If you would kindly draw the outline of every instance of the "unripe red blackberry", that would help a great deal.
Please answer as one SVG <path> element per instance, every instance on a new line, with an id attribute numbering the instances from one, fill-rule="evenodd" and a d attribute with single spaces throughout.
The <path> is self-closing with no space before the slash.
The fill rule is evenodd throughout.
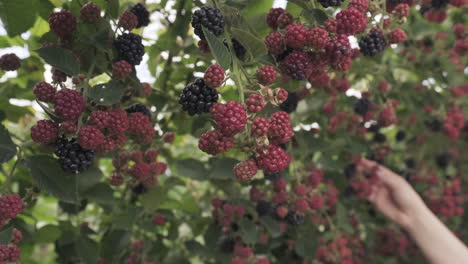
<path id="1" fill-rule="evenodd" d="M 284 12 L 279 16 L 277 20 L 277 24 L 280 29 L 283 29 L 294 22 L 294 19 L 292 15 L 288 12 Z"/>
<path id="2" fill-rule="evenodd" d="M 113 111 L 109 112 L 110 117 L 110 121 L 109 128 L 112 133 L 116 134 L 127 131 L 129 127 L 129 119 L 128 119 L 126 111 L 122 109 L 118 109 Z"/>
<path id="3" fill-rule="evenodd" d="M 121 27 L 126 30 L 130 31 L 134 29 L 138 24 L 138 17 L 133 13 L 129 11 L 125 11 L 120 17 L 119 19 L 118 26 Z"/>
<path id="4" fill-rule="evenodd" d="M 155 214 L 153 217 L 153 224 L 157 226 L 164 226 L 166 223 L 166 217 L 164 215 L 160 214 Z"/>
<path id="5" fill-rule="evenodd" d="M 76 23 L 76 19 L 72 13 L 68 11 L 64 10 L 63 10 L 59 12 L 51 13 L 49 16 L 49 20 L 48 20 L 51 30 L 61 38 L 63 38 L 67 37 L 73 33 L 75 31 L 77 22 Z"/>
<path id="6" fill-rule="evenodd" d="M 141 181 L 145 180 L 149 176 L 151 169 L 150 165 L 148 163 L 142 162 L 138 162 L 134 164 L 130 170 L 130 174 L 136 179 L 140 181 Z"/>
<path id="7" fill-rule="evenodd" d="M 311 209 L 313 209 L 317 210 L 323 208 L 324 204 L 324 202 L 322 198 L 318 195 L 317 194 L 313 196 L 312 196 L 310 200 L 309 201 L 309 205 Z"/>
<path id="8" fill-rule="evenodd" d="M 325 30 L 319 27 L 314 27 L 307 32 L 307 36 L 306 45 L 312 48 L 317 49 L 324 49 L 328 41 L 328 32 Z"/>
<path id="9" fill-rule="evenodd" d="M 8 194 L 1 197 L 0 198 L 0 218 L 8 219 L 9 217 L 10 219 L 14 218 L 23 211 L 24 207 L 24 205 L 22 201 L 20 196 L 16 194 Z"/>
<path id="10" fill-rule="evenodd" d="M 286 11 L 282 8 L 271 8 L 268 13 L 266 19 L 267 25 L 273 29 L 276 30 L 278 26 L 278 18 Z"/>
<path id="11" fill-rule="evenodd" d="M 198 146 L 199 146 L 199 149 L 211 155 L 215 155 L 219 153 L 227 152 L 233 147 L 234 141 L 232 137 L 228 137 L 223 135 L 220 131 L 216 130 L 211 130 L 201 135 Z"/>
<path id="12" fill-rule="evenodd" d="M 77 120 L 85 108 L 85 103 L 83 98 L 81 94 L 75 90 L 67 89 L 62 89 L 56 93 L 54 101 L 55 101 L 55 107 L 54 105 L 55 114 L 62 119 L 66 121 L 70 121 Z"/>
<path id="13" fill-rule="evenodd" d="M 164 142 L 169 143 L 173 143 L 173 142 L 175 138 L 175 134 L 172 132 L 167 132 L 163 134 L 162 138 Z"/>
<path id="14" fill-rule="evenodd" d="M 256 159 L 258 167 L 268 174 L 279 172 L 283 171 L 289 164 L 291 160 L 291 158 L 283 149 L 276 145 L 270 144 L 269 148 L 265 152 L 261 152 L 259 156 Z"/>
<path id="15" fill-rule="evenodd" d="M 80 11 L 80 16 L 83 21 L 89 23 L 95 23 L 99 21 L 101 17 L 101 10 L 98 5 L 92 2 L 89 2 L 82 6 L 82 7 Z"/>
<path id="16" fill-rule="evenodd" d="M 270 126 L 270 125 L 269 121 L 265 118 L 261 117 L 255 117 L 252 123 L 251 128 L 252 134 L 256 135 L 257 136 L 263 136 L 267 134 L 269 130 Z"/>
<path id="17" fill-rule="evenodd" d="M 122 80 L 127 78 L 132 72 L 132 65 L 130 65 L 127 61 L 123 60 L 121 60 L 116 62 L 115 62 L 112 67 L 113 69 L 113 76 L 114 78 Z"/>
<path id="18" fill-rule="evenodd" d="M 324 26 L 329 33 L 336 33 L 337 27 L 337 23 L 336 19 L 331 18 L 327 19 L 324 23 Z"/>
<path id="19" fill-rule="evenodd" d="M 31 137 L 33 140 L 35 142 L 43 144 L 50 144 L 54 142 L 57 138 L 58 136 L 58 124 L 51 120 L 40 120 L 31 129 Z"/>
<path id="20" fill-rule="evenodd" d="M 210 49 L 207 41 L 205 40 L 199 40 L 198 43 L 198 47 L 201 52 L 205 53 L 209 53 L 210 51 Z"/>
<path id="21" fill-rule="evenodd" d="M 146 162 L 150 163 L 156 160 L 158 155 L 158 151 L 154 148 L 150 148 L 146 150 L 144 154 L 144 158 Z"/>
<path id="22" fill-rule="evenodd" d="M 233 172 L 237 179 L 241 181 L 247 181 L 253 178 L 256 174 L 258 170 L 258 168 L 254 160 L 250 159 L 241 162 L 235 165 L 233 169 Z"/>
<path id="23" fill-rule="evenodd" d="M 277 73 L 274 67 L 270 65 L 265 65 L 258 69 L 257 74 L 257 78 L 260 84 L 265 85 L 270 85 L 276 80 L 277 74 Z"/>
<path id="24" fill-rule="evenodd" d="M 11 262 L 15 262 L 19 259 L 20 255 L 20 248 L 18 246 L 14 245 L 10 245 L 8 248 L 9 252 L 9 257 L 7 261 Z"/>
<path id="25" fill-rule="evenodd" d="M 129 117 L 129 127 L 128 132 L 133 136 L 137 143 L 144 145 L 149 144 L 152 140 L 154 138 L 155 132 L 150 120 L 147 116 L 142 113 L 137 112 L 135 113 L 131 113 Z"/>
<path id="26" fill-rule="evenodd" d="M 95 111 L 91 113 L 89 120 L 89 122 L 95 126 L 100 129 L 103 129 L 109 127 L 111 121 L 111 117 L 108 112 L 100 111 Z"/>
<path id="27" fill-rule="evenodd" d="M 264 43 L 266 46 L 269 52 L 270 53 L 274 55 L 278 55 L 284 52 L 285 50 L 285 42 L 282 35 L 278 32 L 274 32 L 267 35 L 264 41 Z"/>
<path id="28" fill-rule="evenodd" d="M 138 22 L 136 28 L 139 28 L 148 25 L 150 21 L 149 18 L 149 13 L 145 6 L 143 4 L 139 3 L 138 3 L 129 10 L 136 15 Z"/>
<path id="29" fill-rule="evenodd" d="M 290 54 L 281 62 L 280 67 L 283 73 L 289 76 L 295 80 L 306 80 L 310 74 L 312 70 L 313 65 L 311 57 L 307 53 L 299 51 L 295 51 Z"/>
<path id="30" fill-rule="evenodd" d="M 208 67 L 204 74 L 204 80 L 206 85 L 212 88 L 216 88 L 220 87 L 224 80 L 224 69 L 219 65 L 215 64 Z"/>
<path id="31" fill-rule="evenodd" d="M 46 82 L 42 81 L 34 85 L 33 92 L 38 100 L 45 102 L 53 102 L 55 97 L 56 91 L 56 90 L 53 86 Z"/>
<path id="32" fill-rule="evenodd" d="M 66 121 L 61 123 L 60 124 L 60 129 L 61 129 L 63 133 L 68 134 L 74 134 L 77 130 L 77 126 L 76 122 L 72 121 Z"/>
<path id="33" fill-rule="evenodd" d="M 119 186 L 123 184 L 124 180 L 124 179 L 122 175 L 118 173 L 113 173 L 109 179 L 109 184 L 115 186 Z"/>
<path id="34" fill-rule="evenodd" d="M 112 137 L 105 137 L 103 142 L 99 145 L 97 146 L 95 150 L 98 155 L 104 155 L 114 150 L 117 146 L 116 142 L 115 141 Z"/>
<path id="35" fill-rule="evenodd" d="M 243 131 L 247 122 L 247 113 L 242 104 L 232 100 L 231 100 L 225 104 L 215 103 L 210 110 L 212 118 L 216 121 L 218 130 L 226 136 L 232 136 L 238 133 Z"/>
<path id="36" fill-rule="evenodd" d="M 98 146 L 104 142 L 105 137 L 102 133 L 96 126 L 95 126 L 90 125 L 82 127 L 79 131 L 78 136 L 78 142 L 83 148 L 91 150 L 95 150 Z"/>
<path id="37" fill-rule="evenodd" d="M 53 83 L 62 83 L 66 81 L 67 79 L 67 74 L 55 68 L 52 68 L 51 73 L 52 71 L 52 77 Z"/>
<path id="38" fill-rule="evenodd" d="M 409 15 L 410 6 L 409 5 L 405 3 L 401 3 L 396 6 L 392 12 L 393 13 L 399 17 L 399 18 L 408 17 Z"/>
<path id="39" fill-rule="evenodd" d="M 292 130 L 290 121 L 290 117 L 288 113 L 282 111 L 278 111 L 271 116 L 269 120 L 270 126 L 268 136 L 273 144 L 280 144 L 288 142 L 294 134 L 293 130 Z"/>
<path id="40" fill-rule="evenodd" d="M 360 33 L 364 31 L 367 25 L 367 18 L 361 12 L 354 8 L 349 8 L 341 11 L 336 15 L 337 27 L 337 34 L 353 35 L 357 33 Z"/>
<path id="41" fill-rule="evenodd" d="M 259 94 L 252 94 L 247 98 L 246 103 L 246 105 L 248 110 L 253 113 L 257 113 L 261 111 L 265 106 L 265 101 L 263 96 Z"/>
<path id="42" fill-rule="evenodd" d="M 151 173 L 152 173 L 157 176 L 158 175 L 164 174 L 166 172 L 167 168 L 168 167 L 166 163 L 162 162 L 152 162 L 151 164 L 150 162 L 151 169 Z"/>
<path id="43" fill-rule="evenodd" d="M 303 25 L 299 24 L 292 24 L 288 26 L 287 27 L 285 31 L 285 40 L 286 44 L 294 49 L 303 49 L 306 43 L 308 31 Z"/>
<path id="44" fill-rule="evenodd" d="M 345 59 L 350 57 L 351 53 L 351 46 L 349 40 L 347 36 L 343 34 L 339 34 L 329 40 L 325 48 L 327 57 L 330 63 L 333 64 L 338 64 L 344 61 Z"/>
<path id="45" fill-rule="evenodd" d="M 367 12 L 369 4 L 368 0 L 351 0 L 348 6 L 348 8 L 354 8 L 360 12 L 363 13 Z"/>
<path id="46" fill-rule="evenodd" d="M 395 44 L 402 43 L 407 39 L 407 35 L 406 34 L 403 30 L 399 28 L 394 28 L 388 35 L 388 40 L 390 44 Z"/>
<path id="47" fill-rule="evenodd" d="M 16 54 L 12 53 L 8 53 L 10 54 L 5 54 L 0 57 L 0 70 L 7 71 L 14 71 L 18 69 L 21 65 L 21 61 L 19 57 Z"/>
<path id="48" fill-rule="evenodd" d="M 287 100 L 288 96 L 288 92 L 284 89 L 282 88 L 279 88 L 275 89 L 275 98 L 276 102 L 280 104 Z"/>
<path id="49" fill-rule="evenodd" d="M 296 210 L 297 211 L 301 213 L 305 213 L 306 212 L 310 209 L 309 204 L 306 199 L 299 199 L 294 202 L 294 206 Z"/>
<path id="50" fill-rule="evenodd" d="M 19 230 L 15 228 L 13 228 L 12 233 L 12 235 L 11 242 L 16 244 L 20 242 L 23 238 L 22 232 Z"/>
<path id="51" fill-rule="evenodd" d="M 192 18 L 191 24 L 194 29 L 194 33 L 203 40 L 206 40 L 203 32 L 202 27 L 204 27 L 216 36 L 218 36 L 224 33 L 224 25 L 225 23 L 224 18 L 221 12 L 218 8 L 207 6 L 203 6 L 201 9 L 197 10 L 193 13 Z"/>

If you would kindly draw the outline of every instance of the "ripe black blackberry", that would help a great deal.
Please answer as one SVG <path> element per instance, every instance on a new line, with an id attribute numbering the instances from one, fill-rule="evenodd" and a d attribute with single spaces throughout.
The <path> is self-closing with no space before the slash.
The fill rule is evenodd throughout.
<path id="1" fill-rule="evenodd" d="M 180 94 L 179 102 L 182 106 L 183 110 L 187 112 L 191 115 L 199 114 L 204 112 L 207 113 L 210 109 L 213 104 L 217 102 L 219 97 L 218 92 L 214 89 L 207 86 L 206 85 L 203 79 L 199 78 L 185 87 L 181 95 Z"/>
<path id="2" fill-rule="evenodd" d="M 298 213 L 293 211 L 291 211 L 287 214 L 286 218 L 286 222 L 287 220 L 288 224 L 295 226 L 302 225 L 300 224 L 304 223 L 304 215 Z"/>
<path id="3" fill-rule="evenodd" d="M 452 160 L 452 154 L 448 152 L 446 152 L 441 154 L 440 154 L 436 156 L 436 162 L 437 166 L 443 169 L 447 167 L 450 163 Z"/>
<path id="4" fill-rule="evenodd" d="M 258 201 L 256 206 L 256 210 L 259 216 L 272 215 L 274 212 L 274 208 L 270 202 L 263 200 L 259 200 L 261 201 Z"/>
<path id="5" fill-rule="evenodd" d="M 93 162 L 94 155 L 94 151 L 88 150 L 83 149 L 78 143 L 75 138 L 68 140 L 64 137 L 60 137 L 56 142 L 56 148 L 55 153 L 58 157 L 62 169 L 67 172 L 71 172 L 77 174 L 82 172 L 90 168 Z"/>
<path id="6" fill-rule="evenodd" d="M 437 119 L 432 119 L 434 120 L 426 120 L 424 123 L 426 126 L 434 132 L 439 132 L 442 128 L 442 123 L 441 121 Z"/>
<path id="7" fill-rule="evenodd" d="M 271 181 L 275 181 L 276 179 L 281 178 L 281 173 L 280 173 L 276 172 L 278 173 L 266 174 L 265 173 L 264 178 Z"/>
<path id="8" fill-rule="evenodd" d="M 373 137 L 374 142 L 380 143 L 384 143 L 386 140 L 386 136 L 384 134 L 380 133 L 376 133 L 375 135 L 374 133 L 374 139 Z"/>
<path id="9" fill-rule="evenodd" d="M 325 8 L 332 6 L 336 7 L 341 5 L 343 2 L 343 0 L 318 0 L 319 3 Z"/>
<path id="10" fill-rule="evenodd" d="M 291 47 L 287 47 L 285 51 L 284 52 L 280 54 L 275 56 L 277 62 L 281 62 L 282 61 L 290 54 L 294 51 Z"/>
<path id="11" fill-rule="evenodd" d="M 229 237 L 222 237 L 220 241 L 219 242 L 219 246 L 221 251 L 225 253 L 232 253 L 234 250 L 235 245 L 235 241 L 233 238 Z"/>
<path id="12" fill-rule="evenodd" d="M 447 0 L 432 0 L 431 3 L 431 7 L 437 9 L 445 8 L 447 6 L 449 1 Z"/>
<path id="13" fill-rule="evenodd" d="M 373 124 L 368 128 L 368 132 L 377 133 L 379 132 L 380 128 L 380 126 L 376 123 L 374 124 Z"/>
<path id="14" fill-rule="evenodd" d="M 348 179 L 354 176 L 357 170 L 356 165 L 353 163 L 349 163 L 351 164 L 346 165 L 343 171 L 346 178 L 348 178 Z"/>
<path id="15" fill-rule="evenodd" d="M 192 20 L 191 23 L 195 33 L 200 39 L 204 40 L 206 39 L 203 32 L 202 27 L 205 27 L 209 31 L 215 35 L 218 36 L 224 33 L 224 18 L 220 10 L 214 7 L 205 6 L 200 9 L 195 11 L 192 16 Z"/>
<path id="16" fill-rule="evenodd" d="M 354 111 L 358 114 L 364 116 L 370 109 L 371 104 L 369 99 L 367 98 L 360 98 L 354 105 Z"/>
<path id="17" fill-rule="evenodd" d="M 289 92 L 288 94 L 288 98 L 282 103 L 279 105 L 280 109 L 288 113 L 290 113 L 294 112 L 297 108 L 298 103 L 299 99 L 297 93 L 293 92 Z"/>
<path id="18" fill-rule="evenodd" d="M 364 36 L 359 40 L 359 45 L 361 53 L 366 56 L 374 56 L 383 51 L 387 45 L 387 43 L 383 35 L 380 31 L 375 30 Z"/>
<path id="19" fill-rule="evenodd" d="M 400 130 L 401 131 L 398 131 L 395 137 L 397 141 L 402 141 L 406 138 L 406 134 L 405 132 Z"/>
<path id="20" fill-rule="evenodd" d="M 140 3 L 136 4 L 138 5 L 133 6 L 130 10 L 131 12 L 137 16 L 138 20 L 138 24 L 137 24 L 136 28 L 140 28 L 148 25 L 150 21 L 149 18 L 149 13 L 145 7 L 145 6 Z"/>
<path id="21" fill-rule="evenodd" d="M 415 160 L 411 158 L 409 158 L 405 160 L 405 164 L 408 169 L 412 169 L 415 168 L 416 164 Z"/>
<path id="22" fill-rule="evenodd" d="M 237 39 L 233 38 L 231 39 L 234 51 L 235 54 L 238 59 L 243 60 L 244 60 L 246 52 L 246 50 L 244 47 Z M 226 38 L 223 42 L 225 46 L 229 49 L 229 46 L 227 41 Z"/>
<path id="23" fill-rule="evenodd" d="M 144 53 L 145 53 L 143 43 L 142 45 L 142 40 L 141 36 L 131 33 L 125 33 L 121 35 L 114 41 L 114 45 L 117 50 L 119 55 L 117 60 L 124 60 L 133 65 L 138 65 L 141 63 Z"/>
<path id="24" fill-rule="evenodd" d="M 135 103 L 125 108 L 125 111 L 129 114 L 139 112 L 151 118 L 151 113 L 149 109 L 144 105 L 141 103 Z"/>

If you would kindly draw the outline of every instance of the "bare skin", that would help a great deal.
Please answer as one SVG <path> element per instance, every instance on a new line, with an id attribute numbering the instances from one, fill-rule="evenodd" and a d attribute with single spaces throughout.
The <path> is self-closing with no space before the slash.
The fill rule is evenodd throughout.
<path id="1" fill-rule="evenodd" d="M 468 263 L 468 248 L 431 212 L 417 193 L 405 179 L 383 166 L 379 166 L 377 173 L 381 182 L 377 185 L 373 187 L 372 192 L 368 199 L 378 210 L 391 220 L 395 222 L 407 231 L 421 250 L 429 262 L 435 264 L 464 264 Z M 361 165 L 371 168 L 377 164 L 372 161 L 364 160 Z"/>

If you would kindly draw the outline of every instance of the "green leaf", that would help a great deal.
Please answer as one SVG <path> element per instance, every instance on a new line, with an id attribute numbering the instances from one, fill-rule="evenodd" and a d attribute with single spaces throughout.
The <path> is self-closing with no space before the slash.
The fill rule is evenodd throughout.
<path id="1" fill-rule="evenodd" d="M 125 248 L 129 245 L 130 239 L 130 232 L 125 231 L 121 230 L 108 230 L 104 235 L 101 242 L 100 256 L 104 258 L 106 262 L 104 263 L 119 263 L 117 260 L 120 255 Z"/>
<path id="2" fill-rule="evenodd" d="M 119 102 L 124 93 L 126 86 L 122 81 L 113 80 L 108 83 L 99 84 L 92 87 L 89 92 L 89 97 L 97 103 L 101 105 L 111 105 Z"/>
<path id="3" fill-rule="evenodd" d="M 11 240 L 12 236 L 13 226 L 8 226 L 10 227 L 6 228 L 2 231 L 0 231 L 0 244 L 8 244 Z"/>
<path id="4" fill-rule="evenodd" d="M 119 0 L 109 0 L 107 7 L 106 14 L 109 14 L 112 18 L 117 19 L 119 16 Z"/>
<path id="5" fill-rule="evenodd" d="M 260 219 L 261 223 L 265 226 L 268 231 L 273 237 L 277 237 L 281 235 L 280 226 L 279 222 L 275 220 L 271 217 L 267 216 L 262 216 Z"/>
<path id="6" fill-rule="evenodd" d="M 105 208 L 107 208 L 111 209 L 114 204 L 115 204 L 115 200 L 113 196 L 113 189 L 106 183 L 99 183 L 94 186 L 85 192 L 83 195 L 86 198 L 97 203 Z"/>
<path id="7" fill-rule="evenodd" d="M 77 182 L 80 194 L 85 192 L 94 186 L 95 186 L 100 182 L 103 175 L 102 171 L 99 168 L 93 167 L 79 174 L 79 177 L 77 177 Z"/>
<path id="8" fill-rule="evenodd" d="M 65 49 L 55 46 L 51 46 L 47 47 L 44 47 L 37 50 L 36 51 L 44 60 L 47 63 L 65 73 L 71 76 L 79 74 L 80 70 L 80 65 L 78 61 L 74 55 L 69 51 Z"/>
<path id="9" fill-rule="evenodd" d="M 240 222 L 240 233 L 244 242 L 249 244 L 252 243 L 256 243 L 259 239 L 259 233 L 254 222 L 245 218 L 243 218 Z"/>
<path id="10" fill-rule="evenodd" d="M 0 17 L 6 29 L 9 36 L 12 37 L 17 35 L 26 31 L 33 26 L 36 19 L 37 4 L 37 0 L 0 0 Z"/>
<path id="11" fill-rule="evenodd" d="M 253 1 L 248 1 L 248 4 L 242 12 L 245 17 L 251 17 L 259 14 L 266 13 L 267 13 L 272 6 L 274 1 L 272 0 L 257 0 Z"/>
<path id="12" fill-rule="evenodd" d="M 11 138 L 7 129 L 1 124 L 0 125 L 0 164 L 4 163 L 8 161 L 13 158 L 16 154 L 16 146 L 11 139 Z"/>
<path id="13" fill-rule="evenodd" d="M 61 235 L 62 233 L 61 229 L 58 226 L 54 225 L 46 225 L 41 228 L 33 235 L 35 242 L 40 243 L 51 243 L 55 242 Z"/>
<path id="14" fill-rule="evenodd" d="M 61 200 L 66 202 L 73 203 L 77 203 L 77 184 L 76 175 L 64 172 L 59 165 L 58 161 L 52 157 L 47 155 L 37 155 L 27 158 L 25 162 L 30 171 L 32 177 L 36 182 L 40 189 Z"/>
<path id="15" fill-rule="evenodd" d="M 337 203 L 336 210 L 337 223 L 339 227 L 343 228 L 345 231 L 350 233 L 353 232 L 353 229 L 348 220 L 347 211 L 345 207 L 344 207 L 342 203 Z"/>
<path id="16" fill-rule="evenodd" d="M 78 255 L 84 262 L 84 263 L 91 264 L 95 264 L 97 261 L 99 257 L 98 250 L 98 244 L 93 240 L 89 238 L 85 237 L 81 237 L 76 241 L 75 246 L 75 248 Z"/>
<path id="17" fill-rule="evenodd" d="M 124 212 L 117 214 L 113 217 L 112 223 L 114 228 L 119 229 L 127 230 L 131 230 L 138 214 L 138 210 L 134 207 L 130 207 Z M 154 225 L 153 228 L 154 230 Z"/>
<path id="18" fill-rule="evenodd" d="M 263 41 L 255 36 L 251 33 L 245 30 L 237 28 L 232 28 L 232 33 L 234 38 L 238 40 L 247 51 L 251 53 L 253 58 L 263 57 L 266 53 L 267 55 L 267 50 Z"/>
<path id="19" fill-rule="evenodd" d="M 214 160 L 212 167 L 208 176 L 208 178 L 213 179 L 234 179 L 234 175 L 232 171 L 234 166 L 235 165 L 239 162 L 237 159 L 227 158 L 212 158 L 210 161 Z"/>
<path id="20" fill-rule="evenodd" d="M 179 176 L 191 178 L 197 180 L 205 180 L 207 176 L 208 172 L 205 168 L 202 162 L 198 161 L 199 160 L 189 158 L 189 159 L 176 160 L 176 165 L 177 171 Z"/>
<path id="21" fill-rule="evenodd" d="M 303 232 L 305 233 L 301 233 L 296 241 L 295 248 L 296 253 L 303 257 L 313 257 L 315 254 L 316 249 L 318 245 L 317 241 L 318 239 L 319 238 L 313 236 L 313 233 L 309 232 Z"/>
<path id="22" fill-rule="evenodd" d="M 167 193 L 168 189 L 157 186 L 152 188 L 148 191 L 148 192 L 140 196 L 140 201 L 145 210 L 149 211 L 153 211 L 157 209 L 167 198 Z"/>
<path id="23" fill-rule="evenodd" d="M 203 31 L 210 48 L 210 49 L 218 64 L 226 70 L 230 68 L 231 63 L 232 59 L 231 54 L 228 49 L 223 43 L 222 41 L 217 38 L 214 34 L 207 30 L 203 26 Z"/>

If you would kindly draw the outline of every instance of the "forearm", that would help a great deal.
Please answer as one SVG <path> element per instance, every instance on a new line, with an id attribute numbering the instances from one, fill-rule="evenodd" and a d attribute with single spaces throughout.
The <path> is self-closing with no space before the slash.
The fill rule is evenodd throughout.
<path id="1" fill-rule="evenodd" d="M 443 224 L 425 205 L 412 216 L 409 224 L 405 228 L 409 233 L 418 246 L 431 264 L 464 264 L 468 263 L 468 248 Z"/>

